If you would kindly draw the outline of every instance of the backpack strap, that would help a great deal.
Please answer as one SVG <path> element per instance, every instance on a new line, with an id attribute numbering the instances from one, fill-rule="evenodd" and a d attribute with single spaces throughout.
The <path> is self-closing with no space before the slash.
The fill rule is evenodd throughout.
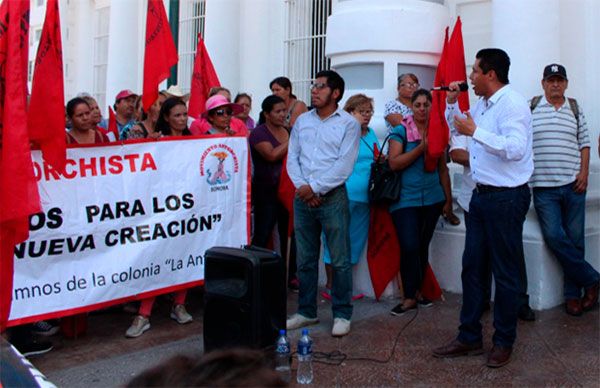
<path id="1" fill-rule="evenodd" d="M 579 107 L 576 99 L 572 98 L 568 97 L 570 98 L 567 98 L 571 109 L 575 117 L 577 125 L 578 130 L 580 125 L 579 118 Z"/>
<path id="2" fill-rule="evenodd" d="M 542 96 L 540 95 L 533 97 L 530 102 L 530 111 L 533 112 L 533 111 L 537 106 L 541 100 L 542 98 Z"/>

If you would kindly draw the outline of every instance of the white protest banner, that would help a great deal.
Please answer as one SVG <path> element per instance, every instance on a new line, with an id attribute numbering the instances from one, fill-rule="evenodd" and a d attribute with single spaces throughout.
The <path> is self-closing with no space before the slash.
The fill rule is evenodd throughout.
<path id="1" fill-rule="evenodd" d="M 30 218 L 30 239 L 15 248 L 14 284 L 9 326 L 92 310 L 131 299 L 137 299 L 201 284 L 204 276 L 204 252 L 212 246 L 240 246 L 248 243 L 250 219 L 248 145 L 245 137 L 195 137 L 102 146 L 82 146 L 67 149 L 67 166 L 64 175 L 60 175 L 42 161 L 40 152 L 33 152 L 34 166 L 44 212 Z"/>

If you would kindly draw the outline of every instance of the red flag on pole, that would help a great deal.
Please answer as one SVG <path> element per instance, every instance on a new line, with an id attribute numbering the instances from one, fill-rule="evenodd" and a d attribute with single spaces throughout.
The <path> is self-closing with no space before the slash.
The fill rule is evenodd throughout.
<path id="1" fill-rule="evenodd" d="M 144 63 L 143 95 L 142 97 L 143 109 L 147 112 L 152 104 L 157 100 L 159 84 L 170 76 L 170 68 L 177 63 L 178 59 L 177 49 L 176 49 L 162 0 L 148 0 Z"/>
<path id="2" fill-rule="evenodd" d="M 288 237 L 292 236 L 293 230 L 293 217 L 294 213 L 293 208 L 293 203 L 296 189 L 287 172 L 287 155 L 283 160 L 283 164 L 279 182 L 278 191 L 278 198 L 288 212 Z"/>
<path id="3" fill-rule="evenodd" d="M 108 131 L 114 134 L 116 140 L 120 139 L 119 138 L 119 134 L 117 122 L 116 117 L 116 115 L 111 106 L 108 107 L 109 111 L 108 130 Z"/>
<path id="4" fill-rule="evenodd" d="M 62 50 L 58 0 L 48 0 L 45 19 L 36 57 L 28 115 L 28 124 L 30 139 L 40 145 L 44 159 L 56 170 L 63 172 L 66 160 L 64 97 Z"/>
<path id="5" fill-rule="evenodd" d="M 432 103 L 430 111 L 428 135 L 428 147 L 425 156 L 425 171 L 434 171 L 438 165 L 438 160 L 444 153 L 448 144 L 449 136 L 449 129 L 445 117 L 445 104 L 446 92 L 438 91 L 432 93 Z M 443 47 L 436 73 L 434 81 L 434 86 L 439 86 L 446 85 L 447 81 L 446 76 L 448 41 L 448 27 L 446 27 Z"/>
<path id="6" fill-rule="evenodd" d="M 29 1 L 4 1 L 0 6 L 0 153 L 0 236 L 0 330 L 4 329 L 9 316 L 12 298 L 14 254 L 14 246 L 27 239 L 29 234 L 28 221 L 29 216 L 40 211 L 40 201 L 32 164 L 27 125 L 26 103 L 29 17 Z"/>
<path id="7" fill-rule="evenodd" d="M 205 103 L 209 92 L 212 87 L 219 87 L 220 83 L 213 65 L 200 34 L 199 33 L 195 61 L 192 76 L 188 114 L 192 118 L 199 118 L 205 109 Z"/>
<path id="8" fill-rule="evenodd" d="M 446 71 L 445 82 L 448 84 L 453 81 L 467 81 L 466 68 L 462 30 L 462 23 L 460 17 L 458 17 L 451 36 L 448 42 L 447 52 Z M 458 97 L 458 101 L 460 109 L 462 112 L 469 110 L 469 93 L 461 92 Z"/>

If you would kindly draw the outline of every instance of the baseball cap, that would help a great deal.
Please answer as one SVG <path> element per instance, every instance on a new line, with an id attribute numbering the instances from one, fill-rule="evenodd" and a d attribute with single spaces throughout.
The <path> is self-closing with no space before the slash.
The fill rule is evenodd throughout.
<path id="1" fill-rule="evenodd" d="M 545 80 L 549 78 L 549 77 L 556 76 L 562 77 L 563 79 L 568 80 L 565 67 L 559 64 L 554 63 L 554 64 L 547 65 L 544 69 L 543 75 L 543 79 Z"/>
<path id="2" fill-rule="evenodd" d="M 115 100 L 115 102 L 118 102 L 119 100 L 127 98 L 131 96 L 137 96 L 137 94 L 136 94 L 130 90 L 126 89 L 121 91 L 116 95 Z"/>

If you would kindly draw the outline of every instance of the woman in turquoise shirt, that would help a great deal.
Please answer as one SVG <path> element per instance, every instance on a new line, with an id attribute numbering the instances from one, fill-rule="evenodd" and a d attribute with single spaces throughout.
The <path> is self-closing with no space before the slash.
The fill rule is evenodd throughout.
<path id="1" fill-rule="evenodd" d="M 368 235 L 370 212 L 368 197 L 368 184 L 371 164 L 374 159 L 374 155 L 379 148 L 378 140 L 373 130 L 368 125 L 373 114 L 373 100 L 363 94 L 357 94 L 349 98 L 344 107 L 361 125 L 361 139 L 358 156 L 352 173 L 346 182 L 346 187 L 349 199 L 350 219 L 349 229 L 351 245 L 351 264 L 356 265 L 363 251 Z M 325 240 L 323 237 L 324 259 L 327 277 L 326 291 L 321 295 L 327 299 L 332 299 L 329 292 L 332 284 L 332 278 L 331 257 Z M 362 298 L 364 294 L 353 296 L 353 300 Z"/>
<path id="2" fill-rule="evenodd" d="M 420 305 L 431 306 L 431 302 L 421 297 L 419 292 L 427 266 L 429 245 L 439 216 L 450 211 L 452 207 L 452 200 L 448 170 L 444 156 L 440 158 L 437 169 L 431 173 L 424 170 L 424 156 L 427 149 L 427 135 L 432 97 L 430 92 L 424 89 L 418 89 L 411 98 L 413 115 L 405 117 L 401 123 L 392 130 L 389 145 L 388 159 L 392 170 L 402 171 L 402 186 L 400 199 L 389 207 L 400 245 L 401 254 L 400 269 L 404 292 L 404 300 L 390 311 L 392 315 L 400 315 Z"/>

